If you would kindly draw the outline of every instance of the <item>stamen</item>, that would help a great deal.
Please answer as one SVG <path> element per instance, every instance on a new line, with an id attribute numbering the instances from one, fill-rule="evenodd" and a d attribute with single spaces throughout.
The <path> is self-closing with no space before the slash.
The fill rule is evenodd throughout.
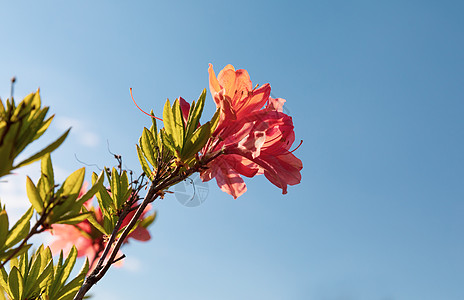
<path id="1" fill-rule="evenodd" d="M 304 140 L 300 140 L 300 141 L 299 145 L 293 150 L 289 152 L 292 153 L 295 151 L 302 145 L 303 141 Z"/>
<path id="2" fill-rule="evenodd" d="M 149 116 L 158 120 L 163 121 L 163 119 L 157 117 L 150 114 L 149 114 L 140 108 L 137 104 L 133 96 L 132 92 L 132 88 L 130 88 L 130 94 L 133 101 L 137 108 L 144 113 Z"/>

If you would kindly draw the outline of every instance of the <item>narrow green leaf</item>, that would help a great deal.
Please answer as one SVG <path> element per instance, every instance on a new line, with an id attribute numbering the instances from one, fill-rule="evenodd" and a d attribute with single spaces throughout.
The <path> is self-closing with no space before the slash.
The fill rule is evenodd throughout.
<path id="1" fill-rule="evenodd" d="M 37 279 L 36 284 L 41 289 L 49 285 L 53 279 L 52 277 L 53 269 L 53 261 L 54 260 L 50 259 L 43 270 L 42 271 Z"/>
<path id="2" fill-rule="evenodd" d="M 60 189 L 61 192 L 60 195 L 65 195 L 66 197 L 66 201 L 73 202 L 77 199 L 83 183 L 85 174 L 85 169 L 84 167 L 75 171 L 70 175 L 67 178 L 64 182 Z"/>
<path id="3" fill-rule="evenodd" d="M 84 203 L 93 197 L 98 190 L 103 187 L 104 177 L 104 175 L 103 170 L 95 181 L 92 186 L 79 200 L 80 202 Z"/>
<path id="4" fill-rule="evenodd" d="M 191 136 L 198 126 L 201 117 L 205 102 L 206 94 L 206 89 L 204 89 L 201 94 L 196 104 L 192 103 L 191 111 L 189 114 L 189 118 L 188 118 L 186 134 L 185 135 L 186 139 L 187 139 Z"/>
<path id="5" fill-rule="evenodd" d="M 11 297 L 15 300 L 22 300 L 23 286 L 23 277 L 19 271 L 16 267 L 13 267 L 10 272 L 8 279 L 8 284 L 9 290 Z"/>
<path id="6" fill-rule="evenodd" d="M 219 125 L 220 115 L 220 109 L 217 109 L 210 122 L 211 124 L 211 131 L 212 133 L 216 130 L 218 123 Z"/>
<path id="7" fill-rule="evenodd" d="M 113 204 L 117 211 L 118 208 L 119 210 L 118 199 L 120 196 L 121 198 L 121 193 L 120 178 L 119 174 L 115 168 L 112 169 L 111 180 L 111 193 L 113 201 Z"/>
<path id="8" fill-rule="evenodd" d="M 41 215 L 44 209 L 44 204 L 39 192 L 29 176 L 27 176 L 26 179 L 26 189 L 28 198 L 34 209 Z"/>
<path id="9" fill-rule="evenodd" d="M 184 143 L 184 138 L 185 126 L 182 112 L 179 99 L 176 99 L 173 104 L 172 110 L 174 118 L 174 125 L 175 123 L 174 132 L 174 139 L 176 147 L 176 149 L 180 151 Z"/>
<path id="10" fill-rule="evenodd" d="M 158 132 L 157 127 L 157 123 L 155 118 L 152 118 L 152 126 L 150 126 L 150 131 L 155 140 L 155 144 L 157 142 L 156 140 L 157 138 L 157 134 Z M 154 116 L 153 110 L 151 110 L 151 114 Z"/>
<path id="11" fill-rule="evenodd" d="M 156 168 L 157 165 L 156 160 L 156 155 L 155 148 L 156 146 L 154 138 L 152 134 L 148 129 L 144 128 L 140 142 L 140 146 L 148 161 L 152 166 Z"/>
<path id="12" fill-rule="evenodd" d="M 77 292 L 82 284 L 88 271 L 89 265 L 89 264 L 87 259 L 86 261 L 78 276 L 72 280 L 61 289 L 58 295 L 59 298 L 56 300 L 72 300 L 74 296 Z"/>
<path id="13" fill-rule="evenodd" d="M 6 210 L 1 210 L 0 213 L 0 250 L 3 249 L 4 246 L 7 238 L 7 234 L 9 230 L 9 224 L 7 212 Z"/>
<path id="14" fill-rule="evenodd" d="M 20 272 L 24 277 L 27 276 L 27 271 L 29 267 L 28 264 L 29 263 L 28 256 L 28 252 L 24 252 L 21 256 L 19 260 L 19 268 L 18 268 Z"/>
<path id="15" fill-rule="evenodd" d="M 48 181 L 42 176 L 41 176 L 38 181 L 36 188 L 42 201 L 44 206 L 45 206 L 48 204 L 54 190 L 54 186 L 50 187 Z"/>
<path id="16" fill-rule="evenodd" d="M 43 135 L 43 134 L 48 128 L 52 121 L 54 117 L 54 115 L 53 115 L 48 118 L 48 119 L 43 122 L 41 127 L 40 127 L 36 133 L 35 137 L 34 135 L 34 140 L 38 139 L 39 137 Z"/>
<path id="17" fill-rule="evenodd" d="M 146 228 L 151 225 L 154 221 L 156 217 L 156 210 L 154 213 L 144 218 L 141 222 L 139 226 L 141 226 L 145 228 Z"/>
<path id="18" fill-rule="evenodd" d="M 160 130 L 160 142 L 161 142 L 163 146 L 162 148 L 167 150 L 169 151 L 174 155 L 176 154 L 176 150 L 174 146 L 174 141 L 173 143 L 172 138 L 170 135 L 169 136 L 165 130 L 167 128 L 164 128 Z"/>
<path id="19" fill-rule="evenodd" d="M 104 215 L 110 216 L 111 215 L 116 211 L 111 197 L 106 189 L 107 188 L 101 187 L 97 194 L 96 194 L 99 205 Z"/>
<path id="20" fill-rule="evenodd" d="M 112 232 L 107 233 L 103 227 L 103 226 L 99 224 L 97 220 L 95 219 L 94 214 L 93 212 L 90 212 L 84 207 L 83 206 L 83 210 L 90 213 L 86 215 L 88 221 L 99 231 L 103 234 L 108 235 L 112 234 L 110 233 Z"/>
<path id="21" fill-rule="evenodd" d="M 8 275 L 4 267 L 3 266 L 0 270 L 0 287 L 4 289 L 4 290 L 8 289 Z M 1 292 L 1 288 L 0 290 Z"/>
<path id="22" fill-rule="evenodd" d="M 9 265 L 10 263 L 10 270 L 14 267 L 18 268 L 18 269 L 20 268 L 19 259 L 22 254 L 22 253 L 16 256 L 11 259 Z"/>
<path id="23" fill-rule="evenodd" d="M 63 251 L 60 251 L 60 253 L 59 258 L 57 263 L 54 267 L 54 269 L 52 273 L 53 275 L 53 279 L 49 287 L 49 298 L 51 299 L 55 299 L 58 292 L 61 287 L 61 283 L 63 264 Z"/>
<path id="24" fill-rule="evenodd" d="M 73 268 L 76 261 L 77 255 L 77 250 L 75 246 L 74 245 L 71 249 L 69 254 L 63 265 L 62 273 L 61 278 L 61 282 L 60 280 L 61 285 L 64 285 L 70 274 Z"/>
<path id="25" fill-rule="evenodd" d="M 2 253 L 0 256 L 0 261 L 9 257 L 10 257 L 14 252 L 16 256 L 19 256 L 28 251 L 32 245 L 33 244 L 27 244 L 21 247 L 18 246 L 18 247 L 11 249 L 6 252 Z M 12 266 L 12 261 L 17 258 L 14 258 L 10 260 L 10 266 Z M 19 251 L 18 249 L 19 247 Z"/>
<path id="26" fill-rule="evenodd" d="M 107 215 L 109 216 L 104 215 L 103 218 L 103 226 L 105 231 L 108 232 L 112 232 L 114 228 L 115 224 L 114 220 L 113 215 Z"/>
<path id="27" fill-rule="evenodd" d="M 73 215 L 62 217 L 55 221 L 54 220 L 54 224 L 65 224 L 72 225 L 77 224 L 87 219 L 87 218 L 90 213 L 91 212 L 87 213 L 82 212 L 76 215 Z"/>
<path id="28" fill-rule="evenodd" d="M 37 279 L 38 279 L 41 267 L 41 264 L 40 251 L 34 258 L 32 262 L 28 272 L 27 277 L 25 277 L 24 290 L 24 297 L 28 298 L 32 298 L 31 296 L 37 292 L 39 287 L 37 283 Z"/>
<path id="29" fill-rule="evenodd" d="M 143 171 L 147 176 L 150 180 L 153 180 L 153 176 L 152 171 L 151 171 L 147 161 L 144 156 L 141 149 L 138 145 L 136 145 L 137 153 L 141 166 Z"/>
<path id="30" fill-rule="evenodd" d="M 31 206 L 21 218 L 20 218 L 9 232 L 7 238 L 5 245 L 9 248 L 13 246 L 20 241 L 26 237 L 29 232 L 30 226 L 30 222 L 29 222 L 32 217 L 33 213 L 33 207 Z"/>
<path id="31" fill-rule="evenodd" d="M 175 118 L 168 99 L 165 104 L 164 110 L 163 113 L 163 121 L 164 125 L 165 133 L 167 137 L 164 142 L 168 141 L 171 142 L 170 148 L 176 149 L 173 151 L 175 154 L 175 150 L 178 150 L 179 140 L 178 134 L 177 136 L 176 133 L 176 127 Z"/>
<path id="32" fill-rule="evenodd" d="M 189 140 L 187 140 L 185 145 L 181 156 L 183 160 L 188 160 L 201 150 L 204 146 L 210 137 L 211 135 L 211 126 L 209 122 L 207 122 L 195 131 Z"/>
<path id="33" fill-rule="evenodd" d="M 17 140 L 18 144 L 16 146 L 16 155 L 23 151 L 25 147 L 33 141 L 34 141 L 37 132 L 41 127 L 46 115 L 48 111 L 48 107 L 38 110 L 34 113 L 30 114 L 27 119 L 23 119 L 21 130 Z"/>
<path id="34" fill-rule="evenodd" d="M 120 177 L 120 189 L 117 200 L 118 200 L 118 209 L 121 209 L 124 203 L 127 201 L 128 197 L 128 190 L 130 196 L 130 191 L 127 173 L 126 171 L 123 171 Z"/>
<path id="35" fill-rule="evenodd" d="M 53 169 L 52 164 L 50 153 L 48 153 L 42 158 L 41 165 L 41 170 L 42 176 L 44 176 L 48 182 L 48 186 L 49 188 L 54 186 L 55 185 L 54 180 L 54 173 Z"/>
<path id="36" fill-rule="evenodd" d="M 53 151 L 61 145 L 64 141 L 69 133 L 70 129 L 67 130 L 67 131 L 54 142 L 35 154 L 20 163 L 14 167 L 15 169 L 21 167 L 22 167 L 35 161 L 38 160 L 44 155 Z"/>

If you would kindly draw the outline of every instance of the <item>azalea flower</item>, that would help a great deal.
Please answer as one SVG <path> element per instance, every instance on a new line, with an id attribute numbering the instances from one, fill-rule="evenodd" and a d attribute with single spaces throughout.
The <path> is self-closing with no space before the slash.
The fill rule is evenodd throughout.
<path id="1" fill-rule="evenodd" d="M 50 232 L 53 236 L 53 240 L 49 246 L 53 254 L 58 254 L 62 249 L 65 254 L 68 254 L 74 244 L 78 252 L 76 256 L 80 257 L 84 256 L 89 259 L 90 265 L 89 272 L 94 268 L 106 245 L 106 236 L 94 227 L 89 221 L 85 220 L 75 225 L 61 224 L 53 224 Z M 124 243 L 128 243 L 129 237 L 141 241 L 148 241 L 151 237 L 149 232 L 145 227 L 137 226 L 128 236 Z M 83 204 L 88 211 L 93 211 L 97 222 L 103 225 L 103 218 L 101 209 L 92 206 L 92 198 Z M 122 228 L 128 224 L 136 212 L 134 210 L 127 215 L 122 224 Z M 152 208 L 149 204 L 142 214 L 140 219 L 144 219 L 147 212 Z M 85 192 L 85 185 L 78 196 L 81 197 Z M 122 266 L 122 260 L 116 263 L 116 266 Z M 121 252 L 119 256 L 123 256 Z"/>
<path id="2" fill-rule="evenodd" d="M 210 63 L 209 72 L 210 89 L 217 107 L 220 111 L 220 120 L 211 140 L 207 143 L 202 154 L 207 157 L 219 152 L 224 153 L 207 164 L 208 169 L 201 171 L 201 177 L 204 182 L 215 178 L 219 187 L 224 191 L 236 198 L 243 194 L 246 190 L 246 186 L 241 176 L 252 177 L 259 174 L 264 174 L 269 181 L 281 189 L 283 194 L 287 194 L 287 185 L 295 185 L 301 181 L 302 162 L 290 150 L 295 138 L 293 123 L 291 117 L 282 112 L 285 100 L 280 98 L 270 98 L 270 85 L 266 84 L 260 87 L 253 88 L 247 70 L 235 70 L 232 65 L 227 65 L 216 78 L 212 65 Z"/>

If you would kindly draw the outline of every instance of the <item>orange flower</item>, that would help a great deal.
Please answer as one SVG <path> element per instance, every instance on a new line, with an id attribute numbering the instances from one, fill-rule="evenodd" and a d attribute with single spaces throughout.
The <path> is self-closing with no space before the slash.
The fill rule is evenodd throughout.
<path id="1" fill-rule="evenodd" d="M 246 186 L 240 175 L 251 177 L 263 173 L 270 182 L 282 189 L 283 194 L 287 193 L 287 185 L 298 184 L 301 180 L 302 162 L 289 151 L 295 139 L 292 118 L 281 111 L 285 100 L 280 98 L 274 99 L 270 97 L 270 85 L 266 84 L 260 87 L 253 88 L 247 70 L 235 70 L 232 65 L 227 65 L 216 78 L 212 65 L 210 63 L 209 72 L 210 89 L 217 107 L 221 112 L 219 124 L 213 135 L 213 139 L 204 148 L 203 155 L 207 156 L 222 150 L 223 153 L 208 164 L 208 169 L 201 172 L 201 177 L 205 182 L 215 177 L 219 187 L 224 191 L 236 198 L 243 194 L 246 190 Z"/>

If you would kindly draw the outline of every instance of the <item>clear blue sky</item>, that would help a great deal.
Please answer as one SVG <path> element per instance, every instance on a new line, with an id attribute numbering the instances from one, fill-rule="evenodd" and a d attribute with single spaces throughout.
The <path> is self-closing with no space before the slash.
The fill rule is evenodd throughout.
<path id="1" fill-rule="evenodd" d="M 152 239 L 149 243 L 133 243 L 125 248 L 126 268 L 112 270 L 94 290 L 95 299 L 236 299 L 409 300 L 464 300 L 464 17 L 464 3 L 458 1 L 215 1 L 3 1 L 0 5 L 0 97 L 9 97 L 9 80 L 14 74 L 18 78 L 15 95 L 20 98 L 40 87 L 44 104 L 50 105 L 57 118 L 45 139 L 51 141 L 70 123 L 75 126 L 65 145 L 53 154 L 52 159 L 64 175 L 82 166 L 73 155 L 88 163 L 111 166 L 115 163 L 107 151 L 107 139 L 112 151 L 122 154 L 127 168 L 140 170 L 134 146 L 142 130 L 151 121 L 133 106 L 128 92 L 131 86 L 140 106 L 161 113 L 165 99 L 181 96 L 191 102 L 208 85 L 207 68 L 211 62 L 217 71 L 229 63 L 248 70 L 254 83 L 270 83 L 275 96 L 287 99 L 286 107 L 294 121 L 297 140 L 305 140 L 296 153 L 304 163 L 302 184 L 290 188 L 285 196 L 264 178 L 248 180 L 248 192 L 236 200 L 222 192 L 211 181 L 209 196 L 204 204 L 195 208 L 183 207 L 172 196 L 155 204 L 159 217 L 151 229 Z M 212 116 L 214 105 L 209 95 L 205 116 Z"/>

